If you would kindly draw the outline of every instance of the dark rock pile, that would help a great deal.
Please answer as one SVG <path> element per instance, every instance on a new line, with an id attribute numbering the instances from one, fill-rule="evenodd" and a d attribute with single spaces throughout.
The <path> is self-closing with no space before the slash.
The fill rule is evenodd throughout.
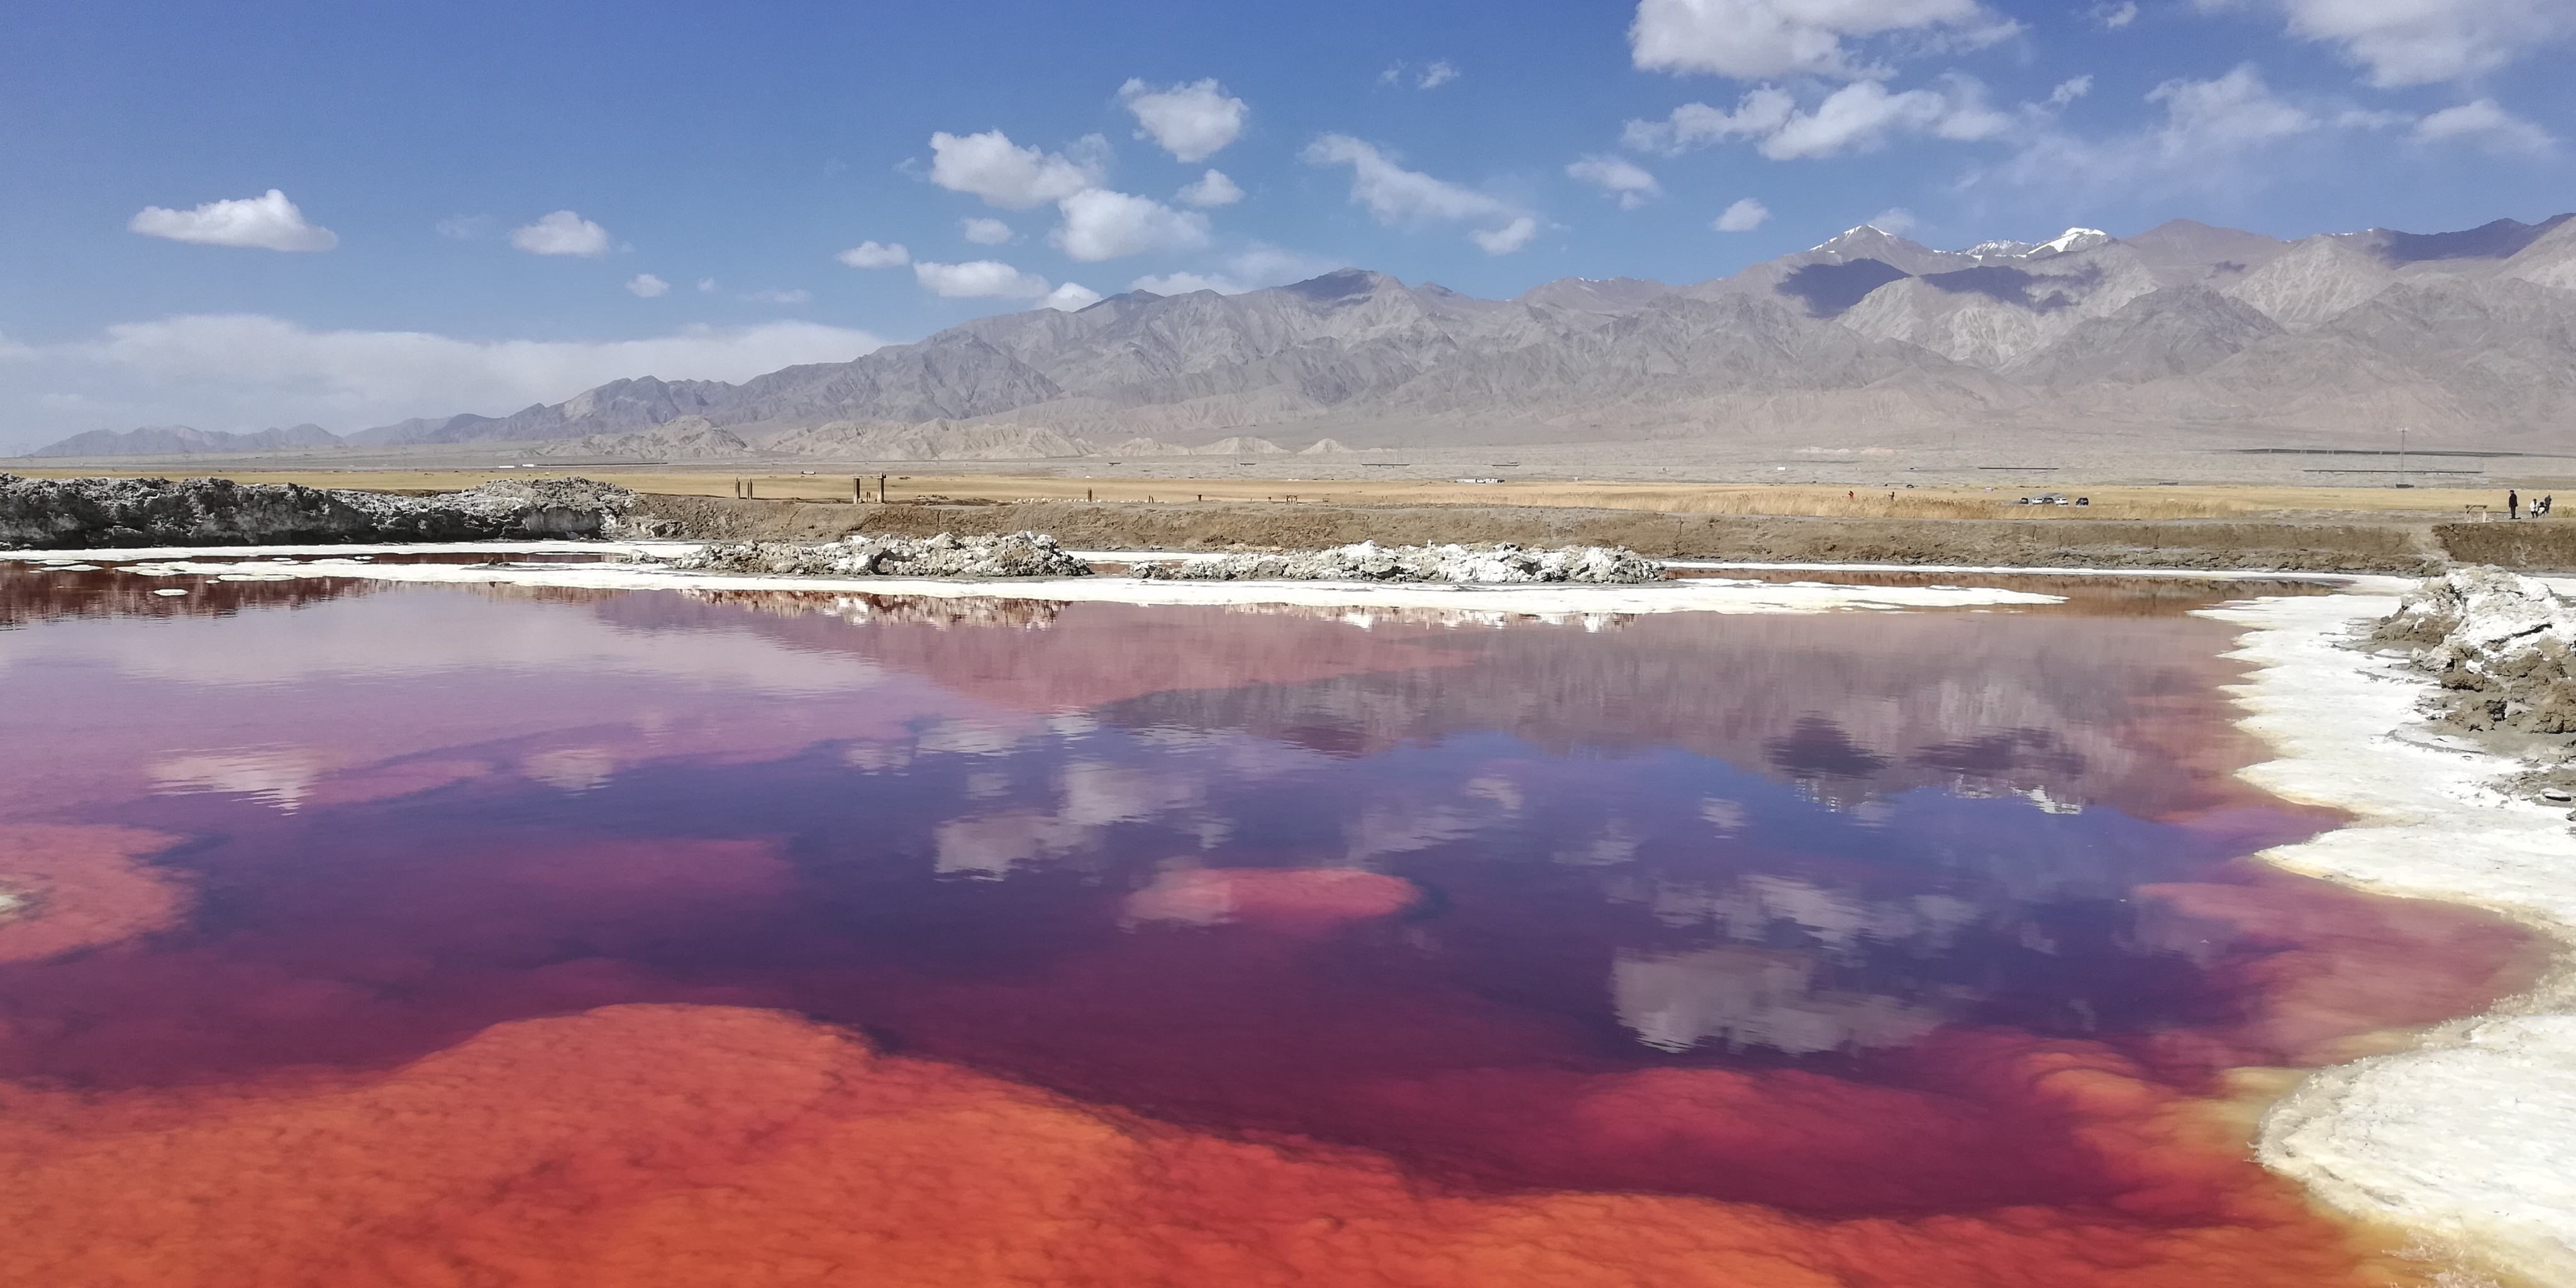
<path id="1" fill-rule="evenodd" d="M 118 478 L 33 479 L 0 473 L 0 546 L 35 549 L 475 540 L 613 536 L 636 495 L 622 488 L 583 479 L 494 481 L 468 491 L 421 497 L 285 484 L 245 484 L 215 477 L 183 480 Z"/>

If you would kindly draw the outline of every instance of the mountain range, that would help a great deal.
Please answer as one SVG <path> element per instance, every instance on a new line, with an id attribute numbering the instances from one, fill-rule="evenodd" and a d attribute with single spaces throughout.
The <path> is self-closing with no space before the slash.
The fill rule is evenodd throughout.
<path id="1" fill-rule="evenodd" d="M 348 435 L 355 445 L 564 441 L 610 455 L 652 452 L 1024 457 L 1207 446 L 1254 431 L 1297 447 L 1327 437 L 1369 446 L 1929 434 L 1967 427 L 2153 432 L 2162 441 L 2242 442 L 2248 435 L 2376 443 L 2401 426 L 2429 441 L 2519 442 L 2576 428 L 2576 217 L 2428 234 L 2373 230 L 2286 240 L 2179 219 L 2127 238 L 2079 228 L 2040 243 L 1999 241 L 1943 252 L 1869 225 L 1729 277 L 1680 286 L 1635 279 L 1560 279 L 1503 302 L 1354 269 L 1244 294 L 1126 292 L 1071 313 L 1045 309 L 986 317 L 845 362 L 793 366 L 736 384 L 636 376 L 506 416 L 410 420 Z M 93 432 L 41 451 L 105 455 L 118 436 Z"/>

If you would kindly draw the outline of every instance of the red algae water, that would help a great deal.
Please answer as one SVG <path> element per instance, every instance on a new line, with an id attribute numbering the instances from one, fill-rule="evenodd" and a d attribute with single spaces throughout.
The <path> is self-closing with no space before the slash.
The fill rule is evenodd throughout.
<path id="1" fill-rule="evenodd" d="M 2500 923 L 2459 908 L 2371 899 L 2262 868 L 2249 854 L 2337 825 L 2231 779 L 2257 752 L 2227 725 L 2227 628 L 2180 614 L 2190 595 L 2147 586 L 2035 611 L 1567 619 L 814 595 L 548 592 L 197 580 L 154 598 L 125 573 L 0 571 L 0 1283 L 204 1288 L 377 1285 L 1656 1285 L 1937 1288 L 2403 1284 L 2419 1275 L 2249 1160 L 2244 1089 L 2480 1006 L 2526 978 L 2528 945 Z"/>

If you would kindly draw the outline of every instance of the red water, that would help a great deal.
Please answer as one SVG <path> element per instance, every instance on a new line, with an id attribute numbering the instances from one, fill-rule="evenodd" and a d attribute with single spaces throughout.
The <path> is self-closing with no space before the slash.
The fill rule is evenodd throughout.
<path id="1" fill-rule="evenodd" d="M 0 933 L 0 1281 L 52 1285 L 636 1284 L 2170 1285 L 2404 1283 L 2409 1273 L 2249 1162 L 2229 1069 L 2328 1062 L 2363 1035 L 2467 1012 L 2523 979 L 2525 944 L 2475 913 L 2364 898 L 2261 869 L 2246 854 L 2335 824 L 2233 782 L 2252 749 L 2224 724 L 2225 631 L 2144 595 L 2039 612 L 1533 621 L 774 595 L 578 594 L 203 581 L 184 600 L 130 595 L 128 575 L 9 572 L 0 576 L 0 885 L 33 899 Z"/>

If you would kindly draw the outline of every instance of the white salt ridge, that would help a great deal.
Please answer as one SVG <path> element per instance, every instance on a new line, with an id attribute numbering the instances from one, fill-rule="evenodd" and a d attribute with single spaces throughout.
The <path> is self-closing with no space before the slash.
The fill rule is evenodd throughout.
<path id="1" fill-rule="evenodd" d="M 1567 585 L 1484 586 L 1408 583 L 1150 581 L 1125 577 L 968 581 L 884 577 L 848 578 L 712 574 L 677 571 L 654 564 L 384 564 L 360 562 L 350 555 L 401 553 L 474 553 L 497 559 L 524 553 L 577 553 L 657 560 L 675 560 L 701 548 L 688 542 L 527 542 L 422 546 L 218 547 L 121 551 L 160 575 L 217 575 L 242 571 L 233 560 L 279 555 L 319 556 L 302 563 L 265 565 L 261 570 L 301 577 L 347 577 L 416 583 L 533 585 L 602 589 L 782 590 L 1166 605 L 1275 604 L 1488 611 L 1531 615 L 1680 612 L 1778 613 L 2047 605 L 2063 602 L 2060 596 L 1990 587 L 1897 587 L 1777 584 L 1694 578 L 1646 585 Z M 38 559 L 40 552 L 6 552 L 0 558 Z"/>
<path id="2" fill-rule="evenodd" d="M 2488 784 L 2517 767 L 2514 761 L 2423 736 L 2417 707 L 2433 683 L 2406 663 L 2346 647 L 2356 625 L 2396 608 L 2393 596 L 2339 595 L 2272 599 L 2206 611 L 2206 615 L 2255 628 L 2234 654 L 2261 667 L 2236 693 L 2250 713 L 2242 723 L 2281 752 L 2243 775 L 2280 796 L 2351 810 L 2357 824 L 2262 855 L 2284 867 L 2388 895 L 2438 899 L 2486 907 L 2576 946 L 2576 844 L 2563 809 L 2511 798 Z M 2576 974 L 2563 958 L 2551 980 L 2487 1014 L 2437 1029 L 2416 1049 L 2317 1072 L 2267 1115 L 2260 1145 L 2262 1159 L 2345 1212 L 2402 1225 L 2538 1283 L 2576 1283 Z"/>

